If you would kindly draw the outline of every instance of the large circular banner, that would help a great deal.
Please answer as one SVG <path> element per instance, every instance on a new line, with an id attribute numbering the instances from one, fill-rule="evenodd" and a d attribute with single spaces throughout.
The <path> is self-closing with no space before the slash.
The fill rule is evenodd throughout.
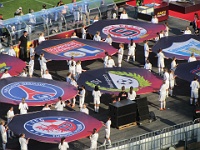
<path id="1" fill-rule="evenodd" d="M 178 65 L 175 71 L 175 73 L 178 77 L 182 79 L 190 82 L 194 80 L 194 77 L 198 77 L 200 82 L 200 61 L 193 61 L 195 62 L 186 63 L 182 63 Z"/>
<path id="2" fill-rule="evenodd" d="M 133 39 L 135 43 L 139 43 L 145 41 L 143 40 L 148 40 L 153 38 L 157 36 L 157 32 L 160 32 L 161 30 L 165 30 L 165 26 L 163 25 L 155 24 L 139 21 L 132 20 L 128 19 L 120 19 L 116 20 L 101 20 L 94 23 L 90 26 L 89 25 L 88 31 L 90 34 L 95 35 L 97 31 L 100 31 L 101 35 L 101 36 L 104 40 L 106 38 L 108 34 L 110 34 L 114 42 L 121 43 L 130 43 L 130 40 Z"/>
<path id="3" fill-rule="evenodd" d="M 183 59 L 188 60 L 188 59 L 193 52 L 195 56 L 198 60 L 200 57 L 200 36 L 192 35 L 180 35 L 178 36 L 174 36 L 164 37 L 162 38 L 153 46 L 152 50 L 156 53 L 161 48 L 166 57 L 172 58 L 175 57 L 178 59 Z"/>
<path id="4" fill-rule="evenodd" d="M 73 112 L 66 111 L 46 110 L 44 111 L 35 112 L 31 113 L 22 115 L 16 115 L 8 125 L 10 130 L 19 135 L 21 133 L 25 133 L 26 137 L 29 138 L 42 142 L 51 143 L 59 143 L 61 138 L 65 137 L 67 142 L 69 142 L 81 139 L 87 137 L 92 134 L 92 131 L 94 127 L 98 130 L 102 127 L 102 123 L 96 119 L 84 113 L 80 112 L 72 111 Z"/>
<path id="5" fill-rule="evenodd" d="M 10 75 L 13 76 L 19 75 L 26 66 L 26 63 L 23 61 L 15 57 L 10 56 L 6 54 L 0 54 L 0 79 L 1 77 L 4 72 L 6 68 L 7 69 Z"/>
<path id="6" fill-rule="evenodd" d="M 21 102 L 22 98 L 26 98 L 26 103 L 30 106 L 41 106 L 47 103 L 52 104 L 50 103 L 55 103 L 58 101 L 58 97 L 60 97 L 60 96 L 65 100 L 71 99 L 73 97 L 77 94 L 77 91 L 74 86 L 71 85 L 64 82 L 57 81 L 40 78 L 17 77 L 15 77 L 10 78 L 0 79 L 0 93 L 1 91 L 0 98 L 0 102 L 8 103 L 17 105 Z"/>
<path id="7" fill-rule="evenodd" d="M 43 41 L 37 48 L 36 46 L 36 53 L 41 54 L 39 53 L 43 53 L 45 54 L 45 58 L 53 60 L 70 60 L 72 56 L 73 56 L 75 60 L 80 60 L 82 61 L 95 59 L 99 58 L 103 58 L 105 56 L 105 52 L 107 52 L 111 55 L 115 54 L 117 51 L 116 49 L 107 43 L 105 42 L 99 42 L 91 40 L 79 39 L 78 38 L 74 39 L 68 38 L 69 39 L 50 40 Z"/>
<path id="8" fill-rule="evenodd" d="M 162 83 L 162 79 L 161 79 L 157 77 L 147 70 L 146 69 L 134 68 L 103 68 L 101 69 L 93 70 L 82 73 L 78 81 L 79 86 L 80 85 L 85 85 L 87 90 L 88 90 L 92 91 L 96 85 L 98 85 L 101 92 L 106 93 L 115 93 L 115 94 L 120 92 L 122 86 L 125 86 L 126 91 L 128 91 L 131 86 L 132 86 L 137 93 L 138 94 L 144 94 L 156 91 L 158 91 Z"/>

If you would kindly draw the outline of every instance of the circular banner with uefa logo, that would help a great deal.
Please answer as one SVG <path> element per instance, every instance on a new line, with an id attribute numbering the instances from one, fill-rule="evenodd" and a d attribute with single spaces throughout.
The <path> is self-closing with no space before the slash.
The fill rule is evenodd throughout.
<path id="1" fill-rule="evenodd" d="M 114 68 L 105 68 L 87 71 L 81 74 L 80 78 L 78 79 L 78 83 L 79 85 L 83 85 L 87 88 L 85 89 L 92 91 L 95 87 L 97 85 L 99 86 L 99 90 L 103 93 L 108 93 L 117 94 L 122 91 L 121 90 L 122 86 L 124 86 L 127 92 L 128 92 L 131 86 L 133 87 L 137 94 L 145 94 L 153 92 L 158 91 L 163 82 L 161 78 L 157 77 L 147 70 L 146 69 L 138 68 L 126 68 L 116 67 Z"/>
<path id="2" fill-rule="evenodd" d="M 101 20 L 94 23 L 88 28 L 88 32 L 93 35 L 95 35 L 97 31 L 100 31 L 101 35 L 100 36 L 104 39 L 106 38 L 108 34 L 110 34 L 114 42 L 121 43 L 129 43 L 132 38 L 136 43 L 144 42 L 142 41 L 147 40 L 157 37 L 157 32 L 159 32 L 166 29 L 164 25 L 148 23 L 146 22 L 138 21 L 127 19 L 119 19 L 117 20 Z"/>
<path id="3" fill-rule="evenodd" d="M 34 112 L 29 114 L 19 115 L 15 116 L 9 124 L 9 129 L 15 133 L 16 134 L 25 133 L 26 137 L 29 138 L 39 141 L 49 143 L 58 143 L 62 137 L 65 137 L 67 142 L 69 142 L 84 138 L 92 134 L 92 132 L 93 128 L 97 128 L 98 131 L 102 126 L 102 123 L 96 119 L 84 113 L 80 112 L 74 112 L 76 111 L 71 112 L 63 111 L 50 110 L 46 110 L 44 111 Z"/>
<path id="4" fill-rule="evenodd" d="M 97 59 L 98 58 L 102 58 L 105 56 L 105 52 L 107 52 L 111 55 L 115 54 L 117 51 L 116 49 L 107 43 L 102 41 L 103 42 L 92 41 L 94 40 L 88 40 L 76 38 L 77 39 L 67 38 L 69 39 L 52 40 L 48 40 L 43 42 L 38 46 L 36 48 L 36 53 L 40 54 L 43 53 L 45 54 L 45 58 L 53 60 L 70 60 L 73 55 L 75 61 L 76 60 L 81 60 L 81 61 Z"/>
<path id="5" fill-rule="evenodd" d="M 12 77 L 8 78 L 2 79 L 0 81 L 0 102 L 8 103 L 12 104 L 17 105 L 21 102 L 22 98 L 25 98 L 26 102 L 29 106 L 42 106 L 46 103 L 50 104 L 55 103 L 58 101 L 58 97 L 62 97 L 63 100 L 67 100 L 73 98 L 77 93 L 77 91 L 74 86 L 71 85 L 66 83 L 67 82 L 62 82 L 58 81 L 39 78 L 17 77 Z"/>

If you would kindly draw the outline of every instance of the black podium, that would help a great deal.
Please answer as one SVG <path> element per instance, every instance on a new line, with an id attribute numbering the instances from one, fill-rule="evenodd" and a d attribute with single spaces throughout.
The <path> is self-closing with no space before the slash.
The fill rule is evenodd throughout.
<path id="1" fill-rule="evenodd" d="M 136 106 L 136 102 L 129 100 L 123 100 L 118 102 L 112 103 L 110 103 L 109 106 L 109 115 L 111 116 L 112 126 L 116 128 L 120 128 L 118 127 L 131 123 L 136 122 L 136 113 L 137 109 Z"/>

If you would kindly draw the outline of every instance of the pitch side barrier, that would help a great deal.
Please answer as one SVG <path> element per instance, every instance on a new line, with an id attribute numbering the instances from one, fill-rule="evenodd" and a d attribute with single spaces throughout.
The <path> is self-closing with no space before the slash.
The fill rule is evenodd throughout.
<path id="1" fill-rule="evenodd" d="M 112 143 L 112 147 L 110 148 L 107 146 L 100 146 L 99 145 L 98 150 L 103 150 L 107 149 L 112 150 L 156 150 L 170 148 L 168 147 L 174 146 L 180 142 L 184 142 L 184 146 L 186 150 L 188 143 L 188 142 L 192 141 L 195 142 L 199 142 L 200 140 L 200 118 L 199 118 L 192 121 L 185 122 L 177 125 L 176 125 L 165 128 L 164 129 L 155 131 L 137 136 L 132 138 L 119 141 Z"/>

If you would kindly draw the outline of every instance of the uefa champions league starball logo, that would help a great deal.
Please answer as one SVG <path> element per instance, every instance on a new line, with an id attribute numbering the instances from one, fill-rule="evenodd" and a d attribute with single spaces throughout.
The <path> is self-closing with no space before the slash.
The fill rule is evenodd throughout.
<path id="1" fill-rule="evenodd" d="M 50 138 L 54 138 L 67 137 L 72 136 L 81 132 L 85 129 L 85 125 L 80 121 L 76 119 L 68 117 L 40 117 L 42 118 L 37 118 L 27 121 L 24 125 L 25 130 L 29 132 L 30 133 L 40 136 Z"/>

